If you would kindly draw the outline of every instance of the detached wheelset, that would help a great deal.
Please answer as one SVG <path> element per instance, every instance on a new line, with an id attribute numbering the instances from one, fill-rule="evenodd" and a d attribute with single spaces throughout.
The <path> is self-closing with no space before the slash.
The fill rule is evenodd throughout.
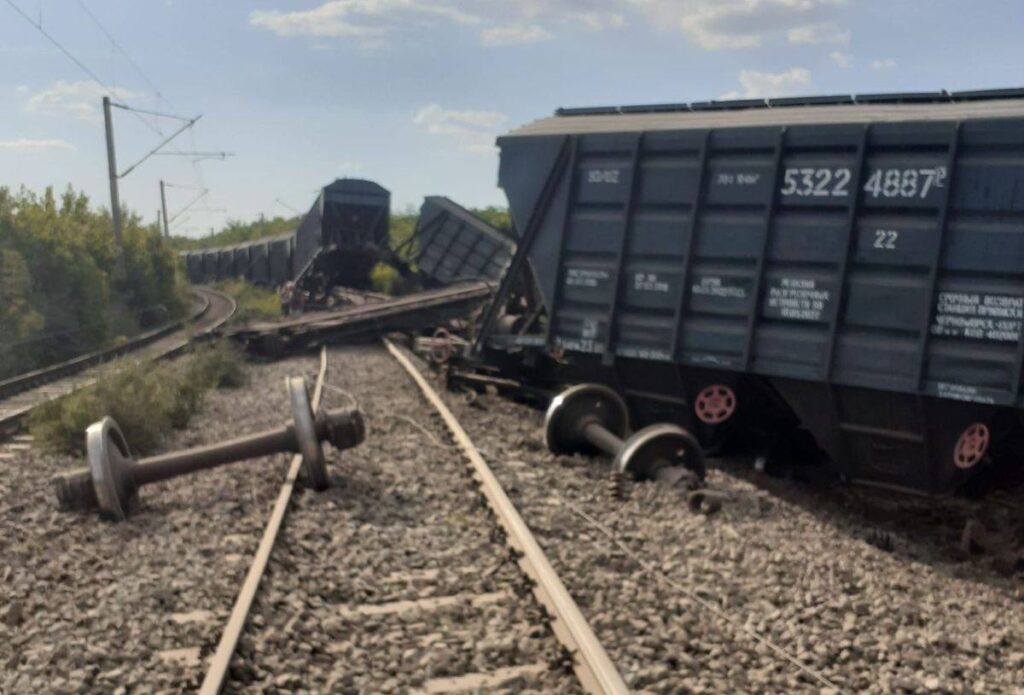
<path id="1" fill-rule="evenodd" d="M 97 510 L 103 518 L 115 521 L 126 519 L 141 486 L 209 469 L 232 462 L 284 452 L 302 454 L 302 470 L 310 486 L 317 491 L 326 489 L 330 484 L 322 444 L 325 440 L 339 451 L 359 445 L 365 437 L 365 428 L 360 411 L 353 407 L 313 413 L 305 379 L 291 376 L 286 382 L 292 418 L 291 422 L 277 428 L 206 446 L 135 460 L 117 423 L 109 416 L 90 426 L 86 432 L 88 467 L 59 476 L 54 480 L 59 506 L 65 510 Z"/>
<path id="2" fill-rule="evenodd" d="M 590 454 L 601 452 L 613 457 L 613 472 L 631 474 L 634 479 L 677 482 L 688 473 L 703 481 L 706 472 L 703 452 L 697 439 L 684 428 L 668 423 L 658 423 L 631 433 L 627 405 L 619 395 L 607 387 L 596 384 L 583 384 L 571 387 L 553 399 L 547 411 L 545 425 L 545 442 L 550 451 L 557 454 Z"/>

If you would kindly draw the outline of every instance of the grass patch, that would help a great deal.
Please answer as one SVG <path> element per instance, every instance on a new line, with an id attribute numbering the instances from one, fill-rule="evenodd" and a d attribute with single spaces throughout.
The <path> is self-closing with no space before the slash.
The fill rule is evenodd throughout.
<path id="1" fill-rule="evenodd" d="M 384 294 L 394 296 L 404 295 L 419 290 L 419 284 L 415 277 L 402 277 L 397 270 L 389 265 L 382 263 L 377 263 L 371 271 L 371 286 L 373 291 Z"/>
<path id="2" fill-rule="evenodd" d="M 281 317 L 281 307 L 280 298 L 275 291 L 254 285 L 243 279 L 235 279 L 216 283 L 213 287 L 233 297 L 237 304 L 237 311 L 232 320 L 241 323 L 245 322 L 277 319 Z"/>
<path id="3" fill-rule="evenodd" d="M 201 406 L 205 395 L 212 388 L 241 386 L 245 381 L 243 357 L 227 342 L 197 347 L 190 355 L 171 363 L 158 364 L 128 360 L 119 362 L 93 386 L 36 409 L 29 416 L 29 428 L 36 442 L 45 450 L 81 456 L 85 450 L 85 428 L 107 415 L 114 418 L 121 428 L 134 454 L 144 454 L 154 450 L 171 429 L 184 429 Z"/>

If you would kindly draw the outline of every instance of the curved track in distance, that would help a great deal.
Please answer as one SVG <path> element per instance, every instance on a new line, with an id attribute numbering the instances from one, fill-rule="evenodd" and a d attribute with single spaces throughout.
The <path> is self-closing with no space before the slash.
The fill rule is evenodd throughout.
<path id="1" fill-rule="evenodd" d="M 223 325 L 236 311 L 236 303 L 230 296 L 206 287 L 199 287 L 195 290 L 202 300 L 200 307 L 192 313 L 189 320 L 180 320 L 142 334 L 119 346 L 81 356 L 0 382 L 0 439 L 17 431 L 28 414 L 35 408 L 68 395 L 95 382 L 110 361 L 130 353 L 142 360 L 161 359 L 175 356 L 194 340 L 208 334 Z"/>

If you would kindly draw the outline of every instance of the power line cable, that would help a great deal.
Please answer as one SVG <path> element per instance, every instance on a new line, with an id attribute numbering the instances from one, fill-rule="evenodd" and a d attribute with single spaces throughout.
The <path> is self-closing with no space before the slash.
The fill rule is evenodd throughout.
<path id="1" fill-rule="evenodd" d="M 41 14 L 38 21 L 34 19 L 12 0 L 3 1 L 42 35 L 91 79 L 113 95 L 118 91 L 113 88 L 94 71 L 53 36 L 43 28 Z M 127 99 L 121 98 L 121 103 L 115 105 L 130 112 L 140 122 L 163 139 L 165 134 L 157 123 L 151 123 L 143 117 L 143 113 L 155 117 L 166 117 L 179 119 L 186 122 L 186 126 L 170 137 L 163 140 L 161 144 L 120 176 L 126 175 L 183 130 L 188 130 L 195 151 L 194 131 L 190 128 L 198 118 L 194 119 L 142 109 L 137 109 L 128 104 Z M 124 56 L 135 70 L 154 91 L 158 102 L 162 101 L 173 108 L 173 105 L 125 49 L 121 46 L 93 12 L 88 8 L 82 0 L 78 0 L 78 4 L 117 50 Z M 206 188 L 205 180 L 198 159 L 192 159 L 192 168 L 201 187 Z"/>
<path id="2" fill-rule="evenodd" d="M 158 98 L 170 105 L 172 104 L 164 97 L 161 91 L 126 50 L 117 41 L 92 11 L 88 8 L 83 0 L 78 0 L 78 4 L 110 42 L 126 59 L 131 66 L 150 87 Z"/>
<path id="3" fill-rule="evenodd" d="M 98 83 L 109 90 L 110 88 L 87 66 L 59 42 L 42 27 L 41 21 L 38 23 L 34 20 L 17 5 L 11 0 L 4 0 L 11 7 L 72 61 L 89 76 Z"/>
<path id="4" fill-rule="evenodd" d="M 201 117 L 201 115 L 188 121 L 149 152 L 141 159 L 129 167 L 123 172 L 117 175 L 118 178 L 124 178 L 136 168 L 155 154 L 165 145 L 187 129 L 191 128 Z"/>
<path id="5" fill-rule="evenodd" d="M 111 101 L 111 106 L 124 110 L 156 117 L 163 118 L 174 119 L 182 121 L 187 121 L 191 120 L 189 117 L 161 112 L 136 108 L 125 104 L 115 102 Z"/>
<path id="6" fill-rule="evenodd" d="M 4 2 L 17 12 L 21 17 L 38 31 L 52 44 L 94 81 L 113 95 L 117 90 L 109 85 L 81 60 L 42 27 L 42 23 L 32 19 L 24 10 L 11 0 L 4 0 Z M 150 129 L 159 135 L 164 135 L 158 127 L 142 118 L 140 114 L 135 114 L 136 118 Z"/>

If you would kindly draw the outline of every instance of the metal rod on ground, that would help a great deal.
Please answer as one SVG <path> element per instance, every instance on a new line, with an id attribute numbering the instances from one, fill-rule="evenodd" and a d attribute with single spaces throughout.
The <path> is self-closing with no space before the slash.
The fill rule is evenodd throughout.
<path id="1" fill-rule="evenodd" d="M 112 230 L 118 254 L 118 271 L 121 278 L 125 277 L 126 271 L 122 233 L 122 223 L 119 197 L 118 178 L 111 111 L 111 104 L 109 96 L 104 96 L 102 100 L 105 124 L 105 130 L 111 203 Z"/>

